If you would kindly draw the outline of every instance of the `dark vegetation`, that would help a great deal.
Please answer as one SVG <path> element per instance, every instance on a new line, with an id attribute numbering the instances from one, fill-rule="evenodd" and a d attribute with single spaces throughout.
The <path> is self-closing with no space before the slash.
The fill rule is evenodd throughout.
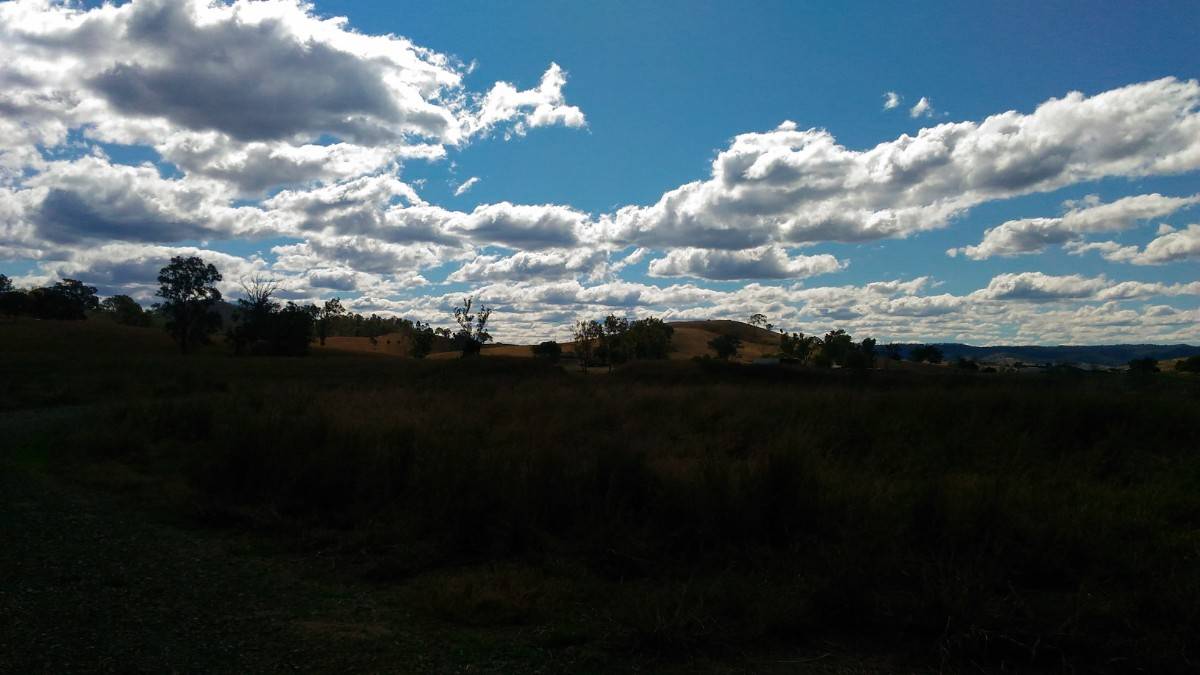
<path id="1" fill-rule="evenodd" d="M 660 319 L 653 317 L 633 320 L 610 314 L 601 321 L 593 320 L 580 320 L 573 326 L 574 354 L 583 370 L 595 365 L 604 365 L 611 371 L 614 366 L 638 360 L 661 360 L 667 358 L 671 350 L 671 339 L 674 329 Z"/>
<path id="2" fill-rule="evenodd" d="M 560 637 L 541 646 L 542 654 L 589 654 L 595 670 L 611 660 L 731 659 L 812 645 L 883 651 L 908 664 L 1149 672 L 1186 671 L 1200 633 L 1200 426 L 1200 391 L 1193 376 L 1149 373 L 1145 379 L 1106 374 L 983 375 L 950 368 L 922 372 L 750 367 L 719 362 L 633 362 L 604 377 L 573 376 L 546 360 L 490 358 L 430 362 L 320 353 L 307 359 L 230 358 L 217 344 L 180 357 L 157 331 L 99 323 L 16 320 L 2 326 L 0 411 L 75 410 L 80 423 L 47 428 L 40 442 L 50 465 L 83 477 L 115 465 L 141 476 L 137 503 L 196 525 L 241 532 L 335 562 L 342 578 L 403 589 L 419 614 L 452 627 L 529 626 Z"/>
<path id="3" fill-rule="evenodd" d="M 604 670 L 614 664 L 729 662 L 800 650 L 884 654 L 891 668 L 1043 669 L 1088 672 L 1181 672 L 1192 666 L 1200 628 L 1200 384 L 1200 356 L 1184 359 L 1168 374 L 1149 356 L 1129 361 L 1130 376 L 1057 367 L 1035 374 L 1001 373 L 960 355 L 948 366 L 876 371 L 876 341 L 835 330 L 824 335 L 780 334 L 780 366 L 765 368 L 728 362 L 743 342 L 732 325 L 709 344 L 719 358 L 667 362 L 673 328 L 659 320 L 610 317 L 574 326 L 579 365 L 606 365 L 611 375 L 591 378 L 558 366 L 562 347 L 551 341 L 532 347 L 533 359 L 491 357 L 429 362 L 319 351 L 306 360 L 258 357 L 309 354 L 309 342 L 350 330 L 374 337 L 406 330 L 419 357 L 439 338 L 472 357 L 489 341 L 489 310 L 468 297 L 456 311 L 457 333 L 416 322 L 348 314 L 335 299 L 320 307 L 278 302 L 269 280 L 248 281 L 224 335 L 231 348 L 205 343 L 219 322 L 218 272 L 198 259 L 176 258 L 160 275 L 162 303 L 153 317 L 123 295 L 98 302 L 93 288 L 69 279 L 39 292 L 4 290 L 80 311 L 109 314 L 112 322 L 5 319 L 0 329 L 0 420 L 72 415 L 75 423 L 35 425 L 0 463 L 33 456 L 71 481 L 112 487 L 111 475 L 139 477 L 118 483 L 148 515 L 269 543 L 270 550 L 331 561 L 337 583 L 365 583 L 396 591 L 418 616 L 454 631 L 530 627 L 528 670 L 546 659 Z M 944 360 L 940 347 L 887 345 L 883 357 L 933 363 Z M 163 320 L 167 331 L 139 326 Z M 491 654 L 501 642 L 476 645 Z"/>

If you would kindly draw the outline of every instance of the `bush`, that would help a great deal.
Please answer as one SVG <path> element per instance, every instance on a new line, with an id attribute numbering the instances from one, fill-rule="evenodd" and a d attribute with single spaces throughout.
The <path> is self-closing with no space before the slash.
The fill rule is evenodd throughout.
<path id="1" fill-rule="evenodd" d="M 556 341 L 545 341 L 531 347 L 531 351 L 535 357 L 543 358 L 551 362 L 558 362 L 561 356 L 561 347 Z"/>

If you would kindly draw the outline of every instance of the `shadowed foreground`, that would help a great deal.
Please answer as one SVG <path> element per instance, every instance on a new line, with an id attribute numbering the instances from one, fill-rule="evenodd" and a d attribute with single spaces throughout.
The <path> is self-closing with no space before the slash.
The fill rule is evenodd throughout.
<path id="1" fill-rule="evenodd" d="M 1010 377 L 950 372 L 835 372 L 692 363 L 633 364 L 603 378 L 582 378 L 537 361 L 496 358 L 428 363 L 325 353 L 307 359 L 230 358 L 215 351 L 181 358 L 152 331 L 92 325 L 24 322 L 4 325 L 0 427 L 5 437 L 3 528 L 13 533 L 0 555 L 0 604 L 0 666 L 5 670 L 480 670 L 512 671 L 709 670 L 852 672 L 1021 669 L 1166 672 L 1187 670 L 1200 624 L 1200 436 L 1196 380 L 1182 377 L 1067 374 Z"/>

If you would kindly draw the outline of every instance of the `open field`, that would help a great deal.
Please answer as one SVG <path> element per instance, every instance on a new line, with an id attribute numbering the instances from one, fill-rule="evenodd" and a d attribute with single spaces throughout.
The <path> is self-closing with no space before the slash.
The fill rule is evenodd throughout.
<path id="1" fill-rule="evenodd" d="M 606 377 L 580 378 L 539 360 L 501 357 L 421 362 L 324 349 L 307 358 L 232 358 L 219 346 L 182 358 L 159 331 L 101 323 L 28 321 L 0 323 L 0 411 L 6 544 L 0 556 L 0 591 L 0 670 L 323 670 L 543 672 L 1006 672 L 1184 672 L 1195 666 L 1200 622 L 1200 383 L 1195 377 L 1104 374 L 984 375 L 937 369 L 859 373 L 685 362 L 632 363 Z"/>

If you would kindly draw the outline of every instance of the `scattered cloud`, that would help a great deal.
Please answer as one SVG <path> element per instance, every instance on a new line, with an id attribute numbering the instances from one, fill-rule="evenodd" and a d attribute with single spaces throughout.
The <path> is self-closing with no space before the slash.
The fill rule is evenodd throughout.
<path id="1" fill-rule="evenodd" d="M 912 106 L 909 112 L 910 117 L 914 118 L 927 117 L 932 117 L 934 114 L 934 110 L 930 100 L 926 97 L 921 97 L 916 104 Z"/>
<path id="2" fill-rule="evenodd" d="M 802 278 L 839 271 L 845 267 L 845 263 L 828 254 L 806 256 L 802 255 L 791 257 L 783 247 L 772 245 L 741 251 L 733 251 L 687 248 L 671 250 L 666 257 L 650 261 L 649 274 L 653 277 L 689 277 L 714 280 L 766 279 L 779 279 Z"/>
<path id="3" fill-rule="evenodd" d="M 1169 197 L 1155 193 L 1127 197 L 1105 204 L 1089 201 L 1081 205 L 1076 205 L 1063 216 L 1054 218 L 1032 218 L 1008 221 L 985 231 L 983 239 L 978 245 L 951 249 L 947 253 L 953 257 L 960 253 L 973 260 L 982 260 L 994 256 L 1009 256 L 1042 252 L 1047 246 L 1077 241 L 1087 234 L 1117 232 L 1132 228 L 1140 221 L 1171 215 L 1177 211 L 1200 203 L 1200 194 L 1184 197 Z"/>
<path id="4" fill-rule="evenodd" d="M 903 100 L 901 95 L 893 91 L 887 91 L 883 96 L 884 100 L 883 109 L 890 110 L 899 107 Z"/>
<path id="5" fill-rule="evenodd" d="M 457 197 L 467 193 L 474 185 L 478 183 L 480 179 L 477 177 L 472 176 L 458 185 L 454 192 L 454 196 Z"/>

